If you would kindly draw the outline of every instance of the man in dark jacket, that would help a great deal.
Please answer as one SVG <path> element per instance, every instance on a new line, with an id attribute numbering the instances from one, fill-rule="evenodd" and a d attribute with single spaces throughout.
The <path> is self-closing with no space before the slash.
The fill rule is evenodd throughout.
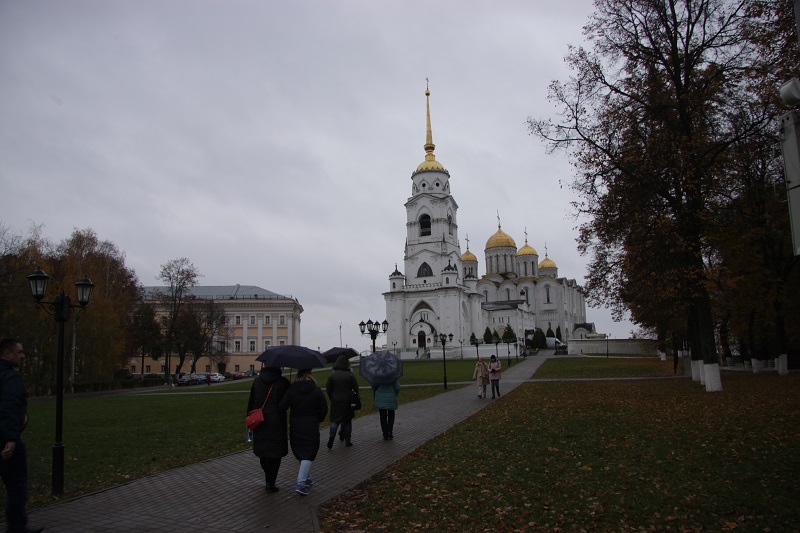
<path id="1" fill-rule="evenodd" d="M 282 458 L 288 454 L 287 431 L 287 419 L 286 412 L 278 409 L 278 405 L 290 386 L 290 382 L 282 376 L 280 368 L 272 367 L 264 367 L 253 381 L 248 402 L 247 412 L 262 407 L 264 415 L 264 421 L 253 432 L 253 453 L 259 457 L 260 463 L 265 475 L 265 491 L 269 493 L 278 492 L 276 481 Z"/>
<path id="2" fill-rule="evenodd" d="M 331 373 L 326 384 L 326 389 L 330 402 L 330 419 L 329 438 L 327 442 L 328 449 L 332 448 L 337 431 L 341 425 L 340 433 L 347 446 L 351 446 L 352 421 L 354 413 L 351 407 L 353 398 L 358 392 L 358 383 L 350 368 L 348 358 L 344 355 L 340 355 L 335 362 Z"/>
<path id="3" fill-rule="evenodd" d="M 25 532 L 41 532 L 44 528 L 28 528 L 25 508 L 28 494 L 28 474 L 26 448 L 21 439 L 21 435 L 27 420 L 27 394 L 22 377 L 14 368 L 19 366 L 24 356 L 22 345 L 16 338 L 5 338 L 0 341 L 0 441 L 2 448 L 0 452 L 0 476 L 6 488 L 6 519 L 8 533 Z"/>

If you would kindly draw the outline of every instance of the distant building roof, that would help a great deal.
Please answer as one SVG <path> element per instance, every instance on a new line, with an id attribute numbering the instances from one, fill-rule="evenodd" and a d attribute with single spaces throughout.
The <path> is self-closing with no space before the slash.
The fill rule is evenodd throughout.
<path id="1" fill-rule="evenodd" d="M 250 299 L 282 299 L 295 300 L 292 296 L 275 293 L 257 286 L 235 284 L 237 285 L 217 286 L 200 286 L 188 287 L 187 292 L 192 296 L 202 299 L 224 300 L 239 299 L 243 300 Z M 157 294 L 167 290 L 168 286 L 150 286 L 144 287 L 145 295 L 145 299 L 154 299 Z"/>

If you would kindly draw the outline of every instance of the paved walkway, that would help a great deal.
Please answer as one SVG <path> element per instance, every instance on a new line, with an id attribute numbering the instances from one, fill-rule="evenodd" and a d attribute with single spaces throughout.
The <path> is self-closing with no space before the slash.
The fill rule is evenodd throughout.
<path id="1" fill-rule="evenodd" d="M 140 532 L 252 532 L 268 530 L 272 532 L 318 532 L 317 508 L 325 502 L 364 481 L 441 433 L 494 401 L 476 398 L 476 387 L 466 386 L 431 398 L 400 406 L 395 423 L 393 441 L 383 441 L 377 413 L 358 418 L 353 423 L 353 446 L 348 448 L 337 439 L 332 451 L 325 448 L 329 429 L 322 430 L 322 446 L 311 471 L 315 483 L 309 496 L 300 496 L 293 491 L 297 470 L 297 462 L 291 453 L 283 460 L 277 482 L 281 492 L 265 494 L 263 475 L 256 457 L 248 451 L 168 471 L 123 485 L 30 512 L 30 524 L 44 526 L 47 533 Z M 504 369 L 500 392 L 505 394 L 531 377 L 548 356 L 541 354 Z"/>

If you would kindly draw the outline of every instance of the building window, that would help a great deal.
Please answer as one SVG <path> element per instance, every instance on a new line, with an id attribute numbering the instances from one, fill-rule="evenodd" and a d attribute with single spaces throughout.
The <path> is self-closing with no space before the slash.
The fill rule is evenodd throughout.
<path id="1" fill-rule="evenodd" d="M 151 373 L 151 367 L 150 365 L 146 365 L 145 368 L 145 373 Z"/>
<path id="2" fill-rule="evenodd" d="M 211 367 L 210 365 L 206 365 L 205 368 L 205 372 L 207 373 L 211 372 Z"/>
<path id="3" fill-rule="evenodd" d="M 249 351 L 251 352 L 255 352 L 256 350 L 256 341 L 254 340 L 250 340 L 249 343 Z"/>
<path id="4" fill-rule="evenodd" d="M 551 303 L 550 294 L 550 287 L 548 286 L 545 287 L 546 297 L 546 303 Z"/>
<path id="5" fill-rule="evenodd" d="M 234 364 L 234 370 L 235 372 L 239 372 L 240 370 L 240 365 L 236 364 L 235 366 Z"/>
<path id="6" fill-rule="evenodd" d="M 446 284 L 449 284 L 449 277 L 444 278 L 446 279 Z"/>
<path id="7" fill-rule="evenodd" d="M 241 341 L 239 340 L 235 340 L 234 343 L 234 352 L 241 352 Z"/>
<path id="8" fill-rule="evenodd" d="M 223 325 L 227 325 L 227 315 L 222 315 L 221 318 L 221 324 Z"/>
<path id="9" fill-rule="evenodd" d="M 280 340 L 279 343 L 280 346 L 285 346 L 286 344 L 285 340 Z"/>
<path id="10" fill-rule="evenodd" d="M 420 266 L 418 270 L 417 277 L 432 277 L 433 275 L 431 267 L 426 263 L 428 262 L 423 262 Z"/>
<path id="11" fill-rule="evenodd" d="M 264 350 L 266 350 L 270 348 L 271 344 L 271 340 L 269 339 L 264 339 Z"/>
<path id="12" fill-rule="evenodd" d="M 136 372 L 136 368 L 138 368 L 134 365 L 132 365 L 130 370 L 131 374 L 135 374 Z"/>
<path id="13" fill-rule="evenodd" d="M 265 314 L 264 321 L 265 325 L 270 325 L 270 316 L 268 313 L 266 316 Z"/>
<path id="14" fill-rule="evenodd" d="M 162 374 L 165 373 L 166 369 L 165 365 L 161 365 L 160 367 L 160 371 Z"/>
<path id="15" fill-rule="evenodd" d="M 280 315 L 279 318 L 279 325 L 283 326 L 284 324 L 285 326 L 285 317 L 284 315 Z"/>
<path id="16" fill-rule="evenodd" d="M 241 325 L 241 317 L 240 315 L 236 315 L 235 318 L 235 325 Z"/>
<path id="17" fill-rule="evenodd" d="M 449 235 L 453 236 L 453 227 L 452 216 L 450 215 L 448 215 L 448 225 Z"/>
<path id="18" fill-rule="evenodd" d="M 167 326 L 168 324 L 168 317 L 166 316 L 161 316 L 161 325 L 163 326 Z"/>
<path id="19" fill-rule="evenodd" d="M 431 236 L 431 216 L 425 214 L 420 217 L 419 221 L 420 229 L 420 236 Z"/>
<path id="20" fill-rule="evenodd" d="M 250 315 L 250 324 L 251 326 L 255 326 L 256 324 L 256 316 L 254 315 Z"/>
<path id="21" fill-rule="evenodd" d="M 252 372 L 256 371 L 255 370 L 254 364 L 253 366 L 251 363 L 249 370 Z"/>

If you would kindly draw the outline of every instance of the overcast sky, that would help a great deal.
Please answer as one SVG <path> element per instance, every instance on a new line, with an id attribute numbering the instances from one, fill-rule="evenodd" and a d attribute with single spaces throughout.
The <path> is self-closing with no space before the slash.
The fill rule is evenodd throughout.
<path id="1" fill-rule="evenodd" d="M 411 174 L 424 159 L 426 78 L 430 80 L 432 124 L 436 158 L 450 171 L 463 254 L 466 236 L 484 274 L 484 244 L 497 228 L 498 211 L 503 229 L 522 247 L 527 229 L 529 244 L 558 263 L 559 275 L 585 283 L 587 259 L 576 251 L 577 223 L 570 209 L 572 169 L 563 155 L 546 155 L 543 145 L 527 133 L 526 118 L 554 116 L 556 109 L 545 99 L 549 81 L 569 76 L 562 59 L 571 45 L 583 44 L 582 28 L 592 8 L 591 0 L 546 1 L 446 1 L 316 0 L 281 2 L 265 0 L 0 0 L 0 180 L 3 201 L 0 223 L 22 234 L 33 224 L 43 224 L 43 236 L 58 243 L 76 229 L 92 228 L 101 239 L 116 243 L 143 285 L 156 285 L 160 264 L 185 256 L 200 270 L 202 285 L 255 285 L 297 298 L 303 306 L 302 343 L 327 350 L 341 342 L 362 350 L 371 342 L 358 331 L 358 321 L 385 318 L 384 292 L 396 263 L 402 271 L 407 199 L 411 193 Z M 587 308 L 587 318 L 601 331 L 626 338 L 634 326 L 612 322 L 607 310 Z"/>

